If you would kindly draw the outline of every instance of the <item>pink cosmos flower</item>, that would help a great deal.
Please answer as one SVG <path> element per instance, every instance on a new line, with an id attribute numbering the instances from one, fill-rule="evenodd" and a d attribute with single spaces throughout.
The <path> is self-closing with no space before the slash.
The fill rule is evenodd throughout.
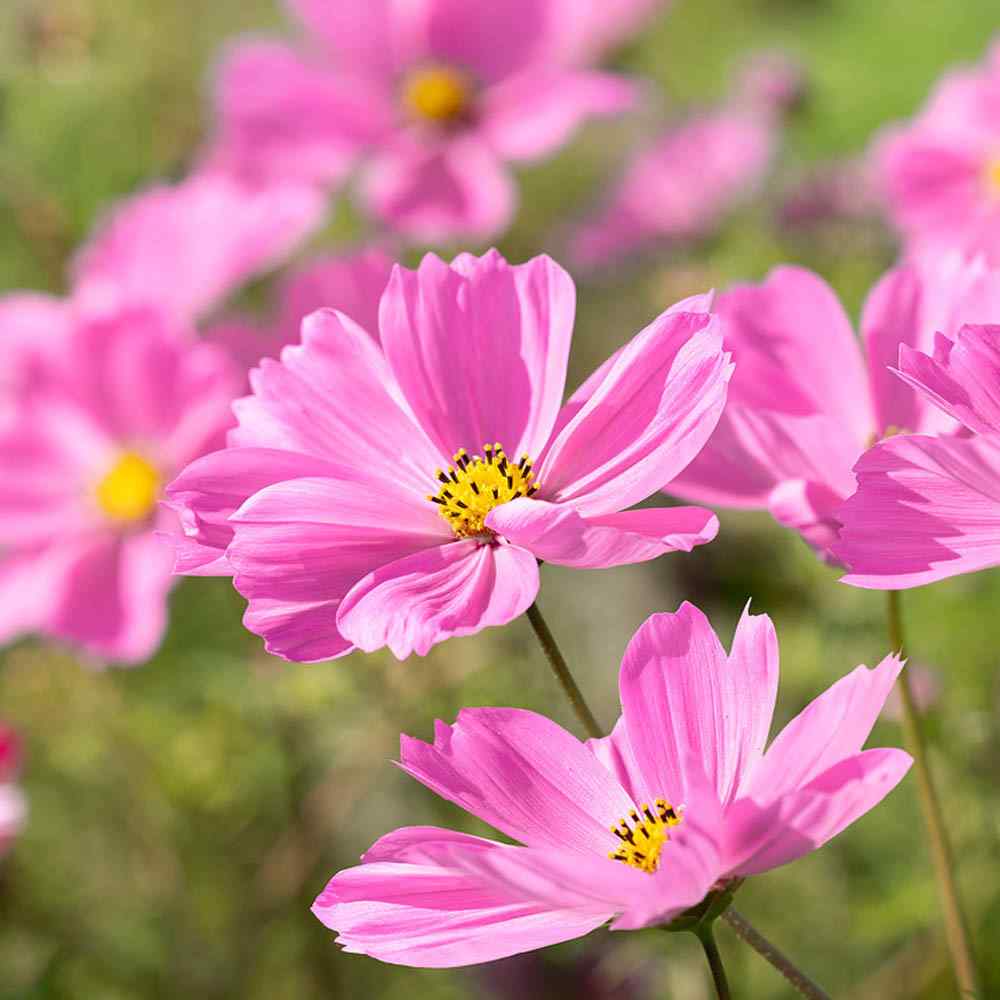
<path id="1" fill-rule="evenodd" d="M 778 128 L 776 117 L 755 107 L 731 106 L 695 115 L 664 134 L 627 166 L 624 175 L 605 205 L 572 236 L 570 253 L 581 267 L 596 268 L 660 242 L 697 239 L 710 233 L 733 207 L 753 197 L 766 176 L 777 148 Z"/>
<path id="2" fill-rule="evenodd" d="M 717 518 L 698 507 L 628 510 L 692 460 L 719 420 L 731 370 L 718 325 L 704 298 L 689 299 L 663 314 L 589 378 L 579 395 L 561 407 L 575 310 L 575 290 L 570 276 L 545 256 L 514 267 L 493 250 L 481 258 L 462 255 L 449 265 L 429 254 L 416 272 L 396 267 L 380 304 L 378 338 L 341 313 L 325 310 L 306 319 L 301 346 L 288 347 L 251 374 L 252 396 L 235 404 L 239 427 L 229 434 L 229 448 L 191 465 L 167 490 L 189 537 L 179 554 L 178 571 L 191 574 L 234 574 L 235 587 L 250 601 L 245 625 L 266 640 L 267 650 L 293 660 L 315 661 L 388 646 L 399 658 L 427 652 L 438 641 L 511 621 L 526 610 L 539 590 L 538 560 L 588 569 L 642 561 L 709 541 L 717 533 Z"/>
<path id="3" fill-rule="evenodd" d="M 37 367 L 14 397 L 11 417 L 0 430 L 0 643 L 32 631 L 68 642 L 101 659 L 137 662 L 147 658 L 157 645 L 165 627 L 166 595 L 173 581 L 171 547 L 155 534 L 177 529 L 176 515 L 157 509 L 162 484 L 192 459 L 221 443 L 225 428 L 231 424 L 230 403 L 240 382 L 220 348 L 189 343 L 185 334 L 167 326 L 161 312 L 132 309 L 97 319 L 75 316 L 55 358 Z"/>
<path id="4" fill-rule="evenodd" d="M 932 356 L 905 347 L 900 348 L 899 374 L 974 434 L 941 436 L 905 435 L 888 438 L 863 455 L 856 467 L 858 487 L 839 513 L 843 526 L 835 552 L 851 572 L 842 581 L 856 586 L 877 589 L 903 589 L 994 566 L 1000 565 L 1000 326 L 964 326 L 953 341 L 939 334 Z"/>
<path id="5" fill-rule="evenodd" d="M 237 316 L 227 318 L 206 332 L 207 339 L 225 346 L 249 371 L 262 357 L 276 357 L 284 346 L 298 342 L 304 318 L 322 308 L 334 308 L 355 320 L 361 328 L 377 337 L 379 302 L 389 280 L 393 263 L 391 258 L 379 248 L 369 248 L 354 252 L 316 259 L 299 268 L 283 280 L 279 287 L 276 314 L 263 323 L 255 319 Z"/>
<path id="6" fill-rule="evenodd" d="M 13 731 L 0 724 L 0 857 L 6 852 L 14 838 L 23 825 L 27 813 L 27 809 L 24 797 L 16 783 L 21 757 L 19 742 Z"/>
<path id="7" fill-rule="evenodd" d="M 583 743 L 548 719 L 520 709 L 464 709 L 453 726 L 436 723 L 434 744 L 402 736 L 399 766 L 442 797 L 456 803 L 523 847 L 432 827 L 401 828 L 375 842 L 356 867 L 339 872 L 315 901 L 312 912 L 333 930 L 344 950 L 407 966 L 444 967 L 484 962 L 584 935 L 611 920 L 612 931 L 665 924 L 719 887 L 792 861 L 820 847 L 881 801 L 904 776 L 912 760 L 901 749 L 862 749 L 902 664 L 890 655 L 874 671 L 859 666 L 805 708 L 765 750 L 778 687 L 778 640 L 768 617 L 743 614 L 728 658 L 704 614 L 686 603 L 674 614 L 653 615 L 639 630 L 625 651 L 620 676 L 622 715 L 610 736 Z"/>
<path id="8" fill-rule="evenodd" d="M 367 158 L 360 184 L 365 208 L 386 224 L 418 241 L 435 242 L 459 236 L 485 238 L 505 228 L 513 216 L 517 192 L 505 163 L 541 159 L 559 149 L 588 115 L 618 113 L 634 101 L 634 88 L 619 77 L 575 68 L 564 59 L 563 0 L 511 0 L 502 4 L 478 0 L 373 0 L 362 5 L 330 3 L 326 0 L 288 0 L 310 35 L 311 47 L 301 49 L 273 41 L 240 42 L 223 62 L 218 87 L 220 134 L 210 162 L 255 178 L 293 179 L 329 186 L 339 184 L 363 155 Z"/>
<path id="9" fill-rule="evenodd" d="M 709 445 L 667 489 L 671 494 L 728 507 L 768 510 L 780 523 L 795 530 L 826 559 L 839 530 L 838 508 L 855 490 L 854 464 L 874 440 L 902 429 L 933 432 L 954 429 L 956 423 L 890 371 L 902 346 L 930 347 L 935 331 L 955 332 L 961 324 L 1000 315 L 1000 272 L 989 270 L 982 261 L 966 263 L 956 256 L 943 259 L 914 260 L 888 273 L 871 291 L 860 318 L 864 353 L 834 292 L 812 272 L 790 267 L 776 268 L 762 284 L 737 286 L 720 297 L 716 307 L 724 323 L 726 343 L 737 365 L 726 410 Z"/>
<path id="10" fill-rule="evenodd" d="M 873 159 L 887 207 L 893 221 L 913 247 L 926 251 L 953 248 L 986 254 L 992 263 L 1000 264 L 1000 46 L 995 46 L 982 67 L 951 72 L 941 80 L 924 108 L 911 123 L 890 129 L 875 146 Z"/>

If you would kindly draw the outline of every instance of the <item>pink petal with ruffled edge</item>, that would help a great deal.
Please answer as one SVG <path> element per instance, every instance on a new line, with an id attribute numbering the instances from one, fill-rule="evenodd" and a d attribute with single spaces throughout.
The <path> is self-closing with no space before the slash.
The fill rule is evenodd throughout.
<path id="1" fill-rule="evenodd" d="M 815 699 L 778 734 L 762 759 L 745 781 L 741 793 L 765 804 L 806 786 L 825 770 L 860 751 L 869 736 L 902 667 L 902 660 L 889 655 L 874 670 L 860 665 Z"/>
<path id="2" fill-rule="evenodd" d="M 474 634 L 487 627 L 507 624 L 525 612 L 537 596 L 539 581 L 537 562 L 529 552 L 511 545 L 484 545 L 472 539 L 450 542 L 383 564 L 358 581 L 341 602 L 337 616 L 338 629 L 359 648 L 369 652 L 386 646 L 401 660 L 414 653 L 425 656 L 433 645 L 448 638 Z"/>
<path id="3" fill-rule="evenodd" d="M 643 800 L 650 801 L 660 796 L 677 803 L 688 797 L 691 780 L 685 762 L 694 757 L 723 805 L 731 801 L 762 753 L 773 713 L 778 681 L 778 650 L 773 628 L 767 616 L 751 616 L 745 611 L 734 640 L 732 653 L 728 658 L 705 615 L 687 602 L 675 613 L 654 615 L 636 633 L 624 654 L 620 677 L 621 697 L 628 741 L 644 775 Z"/>
<path id="4" fill-rule="evenodd" d="M 474 864 L 484 856 L 518 854 L 519 849 L 450 831 L 427 827 L 397 831 L 377 842 L 365 857 L 365 864 L 337 873 L 314 903 L 312 912 L 327 926 L 338 933 L 338 942 L 346 952 L 366 954 L 387 962 L 427 968 L 462 966 L 491 960 L 583 936 L 611 918 L 614 910 L 555 908 L 529 898 L 475 871 Z"/>
<path id="5" fill-rule="evenodd" d="M 963 326 L 954 342 L 943 336 L 937 338 L 933 357 L 901 345 L 899 356 L 899 373 L 909 384 L 929 397 L 935 404 L 971 430 L 980 433 L 1000 433 L 1000 326 Z"/>
<path id="6" fill-rule="evenodd" d="M 462 709 L 453 727 L 437 721 L 433 746 L 408 736 L 401 736 L 400 762 L 403 769 L 443 798 L 453 802 L 509 836 L 533 847 L 595 853 L 601 859 L 616 845 L 609 828 L 632 808 L 633 802 L 612 775 L 598 761 L 584 744 L 548 718 L 523 709 Z"/>
<path id="7" fill-rule="evenodd" d="M 910 756 L 901 750 L 880 748 L 861 752 L 836 763 L 802 787 L 791 791 L 766 808 L 749 799 L 742 800 L 727 814 L 726 849 L 731 874 L 742 876 L 754 875 L 788 863 L 822 846 L 878 804 L 904 777 L 912 762 Z"/>
<path id="8" fill-rule="evenodd" d="M 851 570 L 841 582 L 872 589 L 905 589 L 1000 564 L 1000 436 L 983 435 L 968 439 L 900 436 L 881 442 L 863 456 L 857 466 L 858 490 L 837 512 L 843 528 L 834 554 Z"/>
<path id="9" fill-rule="evenodd" d="M 678 473 L 694 458 L 714 430 L 725 402 L 727 385 L 732 369 L 722 347 L 722 335 L 716 318 L 704 313 L 667 313 L 663 314 L 619 352 L 585 402 L 556 435 L 539 464 L 537 478 L 542 487 L 538 498 L 571 505 L 584 515 L 600 515 L 615 512 L 640 502 Z"/>
<path id="10" fill-rule="evenodd" d="M 712 541 L 718 533 L 718 518 L 708 510 L 687 507 L 635 510 L 584 519 L 573 507 L 524 498 L 496 507 L 487 517 L 486 525 L 513 543 L 546 562 L 580 568 L 603 568 L 647 561 L 672 551 L 691 551 L 695 546 Z"/>
<path id="11" fill-rule="evenodd" d="M 254 494 L 230 519 L 235 534 L 226 555 L 234 571 L 234 585 L 250 602 L 244 621 L 249 630 L 264 637 L 268 651 L 299 662 L 326 659 L 349 652 L 354 642 L 338 626 L 338 611 L 346 594 L 372 570 L 428 548 L 435 550 L 451 535 L 429 504 L 421 506 L 373 482 L 368 493 L 363 483 L 316 477 L 296 479 L 271 485 Z"/>
<path id="12" fill-rule="evenodd" d="M 450 266 L 431 254 L 425 257 L 416 273 L 396 267 L 380 307 L 380 329 L 387 362 L 418 421 L 442 452 L 450 456 L 462 447 L 475 454 L 485 444 L 500 442 L 515 461 L 524 452 L 536 459 L 547 440 L 562 401 L 575 314 L 575 288 L 569 275 L 548 257 L 538 257 L 523 265 L 511 266 L 494 250 L 479 258 L 464 254 Z"/>

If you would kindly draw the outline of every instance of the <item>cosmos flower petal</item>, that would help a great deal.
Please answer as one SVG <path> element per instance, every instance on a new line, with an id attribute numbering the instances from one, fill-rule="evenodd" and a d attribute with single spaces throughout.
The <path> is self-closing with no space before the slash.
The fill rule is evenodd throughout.
<path id="1" fill-rule="evenodd" d="M 646 561 L 672 551 L 690 551 L 694 546 L 713 541 L 718 531 L 718 520 L 713 513 L 702 508 L 685 507 L 645 509 L 585 518 L 570 506 L 553 504 L 531 498 L 521 498 L 493 509 L 486 519 L 487 526 L 545 562 L 580 568 L 602 568 Z"/>
<path id="2" fill-rule="evenodd" d="M 817 697 L 779 733 L 744 786 L 745 793 L 760 803 L 767 803 L 808 784 L 818 775 L 839 761 L 858 753 L 867 739 L 902 668 L 902 660 L 888 655 L 876 668 L 858 667 Z"/>
<path id="3" fill-rule="evenodd" d="M 537 564 L 532 554 L 511 545 L 492 546 L 470 539 L 440 544 L 376 567 L 353 586 L 338 609 L 337 628 L 359 648 L 369 652 L 386 646 L 401 660 L 414 653 L 425 656 L 432 646 L 446 638 L 474 634 L 486 627 L 504 625 L 523 614 L 536 597 L 539 584 Z"/>
<path id="4" fill-rule="evenodd" d="M 585 745 L 548 718 L 519 709 L 464 709 L 453 726 L 436 723 L 434 745 L 405 736 L 401 737 L 401 767 L 432 790 L 510 836 L 532 847 L 594 852 L 603 859 L 618 843 L 609 831 L 634 805 L 613 775 L 604 768 Z"/>
<path id="5" fill-rule="evenodd" d="M 762 752 L 773 711 L 778 674 L 777 643 L 768 617 L 743 615 L 731 654 L 728 658 L 705 615 L 686 602 L 673 614 L 653 615 L 636 633 L 625 652 L 620 677 L 621 698 L 631 747 L 645 774 L 647 794 L 665 796 L 671 801 L 685 800 L 692 779 L 685 769 L 685 760 L 694 755 L 721 803 L 729 803 Z"/>
<path id="6" fill-rule="evenodd" d="M 440 449 L 450 456 L 463 447 L 474 454 L 485 444 L 500 443 L 515 462 L 525 452 L 535 459 L 547 440 L 562 401 L 575 314 L 575 288 L 569 275 L 548 257 L 538 257 L 522 265 L 511 266 L 494 250 L 479 258 L 464 255 L 451 266 L 428 254 L 416 272 L 396 268 L 381 304 L 380 319 L 382 342 L 389 366 L 418 420 Z"/>
<path id="7" fill-rule="evenodd" d="M 841 582 L 872 589 L 905 589 L 1000 564 L 1000 436 L 980 435 L 968 439 L 921 436 L 896 436 L 879 443 L 862 457 L 857 466 L 858 490 L 840 509 L 841 536 L 834 553 L 850 570 Z"/>
<path id="8" fill-rule="evenodd" d="M 666 312 L 640 333 L 616 356 L 599 385 L 592 385 L 589 398 L 563 426 L 540 462 L 537 479 L 545 487 L 542 496 L 549 501 L 572 504 L 583 515 L 598 515 L 616 512 L 641 501 L 681 471 L 705 444 L 720 419 L 731 371 L 717 320 L 711 314 Z"/>
<path id="9" fill-rule="evenodd" d="M 937 338 L 933 356 L 912 349 L 903 344 L 899 352 L 899 373 L 907 383 L 919 390 L 938 406 L 975 433 L 1000 433 L 1000 326 L 980 326 L 966 325 L 959 332 L 954 342 L 941 335 Z"/>
<path id="10" fill-rule="evenodd" d="M 732 874 L 742 876 L 754 875 L 788 863 L 820 847 L 874 807 L 903 779 L 912 762 L 911 756 L 901 750 L 878 748 L 846 757 L 814 777 L 805 785 L 792 789 L 764 807 L 752 799 L 745 799 L 736 805 L 727 818 L 727 863 Z"/>

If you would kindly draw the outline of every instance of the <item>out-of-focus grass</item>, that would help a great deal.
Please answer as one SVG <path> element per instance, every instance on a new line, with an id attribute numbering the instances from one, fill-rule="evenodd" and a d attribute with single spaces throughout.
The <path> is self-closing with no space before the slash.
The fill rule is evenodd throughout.
<path id="1" fill-rule="evenodd" d="M 482 991 L 467 972 L 406 971 L 340 953 L 306 907 L 330 874 L 353 861 L 377 835 L 399 824 L 442 823 L 480 831 L 481 826 L 420 788 L 390 764 L 399 731 L 429 736 L 433 717 L 450 719 L 463 704 L 510 704 L 533 708 L 572 725 L 525 624 L 450 643 L 403 665 L 382 654 L 309 667 L 270 660 L 239 624 L 241 604 L 224 581 L 187 581 L 174 594 L 171 636 L 153 663 L 132 672 L 95 673 L 63 653 L 28 643 L 6 653 L 0 666 L 0 715 L 21 728 L 28 744 L 25 782 L 32 810 L 28 829 L 0 870 L 0 998 L 254 998 L 344 996 L 458 998 Z M 910 112 L 948 63 L 978 58 L 997 22 L 995 0 L 965 0 L 957 5 L 851 0 L 685 0 L 620 55 L 621 66 L 654 79 L 666 110 L 720 96 L 741 54 L 751 47 L 785 47 L 803 60 L 811 83 L 810 100 L 793 124 L 781 166 L 763 202 L 744 211 L 703 247 L 652 259 L 582 286 L 574 371 L 579 377 L 671 300 L 711 285 L 761 277 L 773 263 L 792 259 L 828 276 L 853 310 L 892 254 L 890 239 L 862 223 L 831 238 L 790 236 L 775 225 L 774 206 L 782 181 L 812 159 L 858 153 L 883 121 Z M 0 9 L 0 288 L 60 288 L 66 256 L 112 200 L 154 178 L 179 174 L 201 141 L 207 75 L 223 39 L 282 25 L 271 0 L 7 0 Z M 614 719 L 616 667 L 625 642 L 645 616 L 691 597 L 727 635 L 747 597 L 778 622 L 784 670 L 778 713 L 782 722 L 841 673 L 886 654 L 881 595 L 851 590 L 764 516 L 730 514 L 716 543 L 693 554 L 626 569 L 581 575 L 546 567 L 541 601 L 601 719 Z M 952 997 L 913 789 L 906 783 L 888 802 L 822 852 L 746 886 L 740 907 L 840 997 Z M 998 657 L 991 616 L 1000 599 L 1000 576 L 988 573 L 917 591 L 905 600 L 914 656 L 941 671 L 945 694 L 931 721 L 935 762 L 992 995 L 1000 989 L 1000 959 L 987 947 L 998 936 Z M 642 133 L 635 122 L 593 128 L 556 159 L 525 174 L 523 215 L 502 246 L 513 258 L 559 248 L 560 225 L 585 207 Z M 627 962 L 653 960 L 653 995 L 695 999 L 708 996 L 694 947 L 650 933 L 606 942 Z M 775 975 L 722 931 L 720 937 L 739 997 L 786 997 Z M 355 213 L 341 207 L 324 242 L 364 235 Z M 564 962 L 589 944 L 552 948 L 551 960 Z M 876 740 L 898 743 L 898 728 L 883 721 Z"/>

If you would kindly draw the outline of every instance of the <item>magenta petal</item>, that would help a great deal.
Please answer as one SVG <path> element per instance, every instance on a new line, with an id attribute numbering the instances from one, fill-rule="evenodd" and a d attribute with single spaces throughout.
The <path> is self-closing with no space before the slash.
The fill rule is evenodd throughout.
<path id="1" fill-rule="evenodd" d="M 779 733 L 742 789 L 742 793 L 764 805 L 806 785 L 818 775 L 838 762 L 858 753 L 869 735 L 902 667 L 902 662 L 894 656 L 888 656 L 873 670 L 860 666 L 844 677 L 815 699 Z"/>
<path id="2" fill-rule="evenodd" d="M 778 650 L 770 620 L 765 616 L 753 617 L 745 613 L 738 629 L 731 656 L 727 656 L 706 617 L 687 602 L 675 613 L 654 615 L 635 634 L 624 654 L 620 678 L 621 698 L 631 746 L 647 777 L 646 796 L 663 796 L 672 801 L 684 801 L 691 781 L 684 765 L 688 755 L 696 757 L 720 803 L 730 802 L 762 752 L 773 710 L 778 676 Z"/>
<path id="3" fill-rule="evenodd" d="M 304 321 L 302 345 L 283 349 L 280 363 L 266 358 L 250 377 L 255 394 L 233 404 L 240 426 L 229 434 L 229 445 L 277 449 L 318 456 L 348 470 L 359 483 L 378 483 L 380 490 L 408 496 L 415 507 L 434 509 L 425 498 L 436 487 L 435 471 L 446 459 L 402 408 L 384 358 L 373 338 L 344 315 L 323 309 Z"/>
<path id="4" fill-rule="evenodd" d="M 615 844 L 609 829 L 634 806 L 632 801 L 615 778 L 596 759 L 585 745 L 548 718 L 521 709 L 464 709 L 453 726 L 436 723 L 433 746 L 406 736 L 401 737 L 401 766 L 423 784 L 509 836 L 533 847 L 594 853 L 603 859 Z"/>
<path id="5" fill-rule="evenodd" d="M 718 532 L 718 518 L 708 510 L 686 507 L 636 510 L 584 519 L 573 507 L 524 498 L 497 507 L 487 516 L 487 526 L 545 562 L 582 568 L 602 568 L 646 561 L 672 551 L 690 551 L 694 546 L 712 541 Z"/>
<path id="6" fill-rule="evenodd" d="M 233 526 L 228 520 L 246 500 L 265 487 L 282 481 L 311 476 L 343 476 L 343 470 L 321 458 L 281 450 L 261 448 L 229 448 L 205 456 L 191 463 L 166 489 L 167 505 L 179 514 L 185 538 L 176 540 L 178 562 L 175 567 L 176 573 L 199 575 L 230 575 L 232 571 L 224 559 L 218 563 L 233 537 Z M 216 572 L 205 572 L 211 564 Z"/>
<path id="7" fill-rule="evenodd" d="M 562 401 L 575 312 L 575 288 L 569 275 L 551 259 L 542 256 L 512 267 L 494 250 L 480 258 L 463 255 L 450 267 L 433 255 L 426 256 L 416 272 L 396 268 L 381 304 L 380 321 L 383 348 L 389 364 L 417 419 L 442 452 L 450 456 L 462 447 L 475 454 L 485 444 L 500 443 L 515 461 L 526 452 L 535 460 L 547 440 Z"/>
<path id="8" fill-rule="evenodd" d="M 708 440 L 722 412 L 731 371 L 717 319 L 703 313 L 666 313 L 640 333 L 614 358 L 582 407 L 564 424 L 543 458 L 538 473 L 542 499 L 571 503 L 583 515 L 609 514 L 638 503 L 680 472 Z"/>
<path id="9" fill-rule="evenodd" d="M 739 802 L 727 815 L 726 846 L 730 874 L 741 876 L 754 875 L 788 863 L 820 847 L 878 804 L 904 777 L 912 762 L 910 756 L 901 750 L 878 748 L 856 754 L 834 764 L 802 788 L 792 790 L 765 808 L 750 799 Z"/>
<path id="10" fill-rule="evenodd" d="M 941 335 L 937 339 L 933 357 L 913 350 L 904 345 L 899 349 L 899 372 L 909 384 L 926 395 L 938 406 L 973 431 L 981 433 L 1000 433 L 1000 326 L 978 326 L 966 325 L 959 331 L 954 343 Z"/>
<path id="11" fill-rule="evenodd" d="M 616 114 L 628 109 L 637 99 L 636 87 L 621 77 L 598 72 L 577 73 L 544 71 L 525 73 L 493 88 L 487 94 L 483 125 L 488 140 L 502 157 L 509 160 L 529 160 L 544 157 L 563 146 L 582 122 L 590 116 Z"/>
<path id="12" fill-rule="evenodd" d="M 788 479 L 777 485 L 768 498 L 768 509 L 777 522 L 796 531 L 825 559 L 832 560 L 831 549 L 838 540 L 840 524 L 836 515 L 843 502 L 843 496 L 825 484 L 798 479 Z"/>
<path id="13" fill-rule="evenodd" d="M 346 593 L 372 570 L 419 551 L 437 548 L 447 530 L 432 509 L 427 510 L 385 490 L 373 504 L 371 492 L 355 482 L 317 477 L 278 482 L 253 495 L 230 519 L 235 533 L 227 553 L 235 574 L 234 585 L 250 602 L 244 622 L 250 630 L 264 637 L 269 651 L 295 661 L 315 661 L 341 655 L 352 647 L 351 639 L 338 628 L 337 612 Z"/>
<path id="14" fill-rule="evenodd" d="M 842 581 L 855 586 L 877 589 L 903 589 L 1000 564 L 1000 436 L 983 435 L 967 439 L 902 435 L 881 442 L 863 456 L 857 466 L 858 490 L 836 514 L 842 523 L 840 539 L 833 552 L 851 571 Z"/>
<path id="15" fill-rule="evenodd" d="M 369 162 L 361 181 L 361 198 L 366 209 L 389 227 L 416 242 L 427 244 L 454 241 L 457 237 L 486 241 L 506 229 L 513 218 L 518 198 L 516 186 L 508 170 L 493 151 L 478 136 L 464 136 L 429 147 L 404 140 Z"/>
<path id="16" fill-rule="evenodd" d="M 511 545 L 491 546 L 468 540 L 438 545 L 380 566 L 359 580 L 342 601 L 337 616 L 338 629 L 360 649 L 370 652 L 386 646 L 401 660 L 414 653 L 425 656 L 435 644 L 447 638 L 474 634 L 486 627 L 506 624 L 522 614 L 534 600 L 539 587 L 538 566 L 532 554 Z"/>

